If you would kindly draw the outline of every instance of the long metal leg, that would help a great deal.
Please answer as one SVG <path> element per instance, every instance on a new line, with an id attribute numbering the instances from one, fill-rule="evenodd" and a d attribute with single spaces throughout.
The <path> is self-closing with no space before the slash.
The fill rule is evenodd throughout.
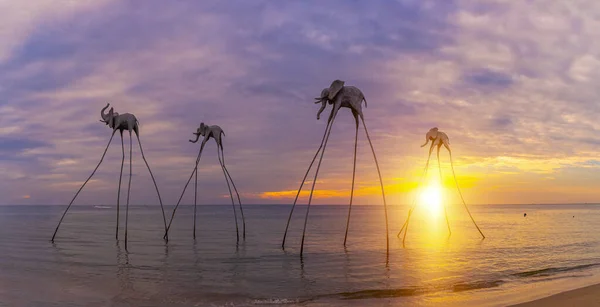
<path id="1" fill-rule="evenodd" d="M 389 258 L 389 230 L 388 221 L 387 208 L 387 204 L 385 196 L 384 187 L 380 170 L 379 166 L 373 145 L 369 135 L 367 127 L 363 117 L 361 114 L 361 118 L 365 132 L 371 148 L 376 166 L 378 174 L 381 187 L 382 194 L 384 205 L 385 218 L 386 226 L 386 250 L 387 254 L 386 254 Z"/>
<path id="2" fill-rule="evenodd" d="M 224 169 L 233 187 L 237 197 L 240 209 L 243 225 L 243 238 L 245 241 L 246 235 L 246 226 L 244 213 L 242 205 L 240 196 L 235 184 L 231 176 L 226 167 L 224 153 L 222 146 L 220 150 L 222 156 L 223 166 Z"/>
<path id="3" fill-rule="evenodd" d="M 437 151 L 438 168 L 439 170 L 440 184 L 442 188 L 443 186 L 443 178 L 441 169 L 440 154 L 440 146 L 438 146 Z M 446 220 L 449 233 L 449 237 L 451 234 L 451 230 L 447 213 L 447 209 L 446 202 L 444 202 L 443 207 L 444 205 L 444 210 L 445 218 Z"/>
<path id="4" fill-rule="evenodd" d="M 130 199 L 130 192 L 132 177 L 132 139 L 131 130 L 130 133 L 130 153 L 129 158 L 130 156 L 129 167 L 129 179 L 127 196 L 126 207 L 126 212 L 125 231 L 125 249 L 127 252 L 128 248 L 128 210 Z"/>
<path id="5" fill-rule="evenodd" d="M 399 239 L 400 235 L 404 229 L 406 227 L 408 218 L 410 215 L 413 209 L 414 205 L 413 203 L 413 207 L 412 205 L 410 209 L 409 207 L 409 212 L 407 216 L 407 220 L 405 220 L 405 222 L 402 227 L 400 231 L 398 232 L 397 236 Z"/>
<path id="6" fill-rule="evenodd" d="M 453 165 L 453 162 L 451 150 L 447 147 L 446 148 L 448 149 L 450 157 L 451 166 L 454 179 L 458 191 L 464 206 L 468 213 L 472 221 L 477 229 L 481 235 L 484 240 L 486 238 L 476 223 L 469 210 L 464 199 L 457 181 Z"/>
<path id="7" fill-rule="evenodd" d="M 136 135 L 140 149 L 141 154 L 147 168 L 150 174 L 156 190 L 161 208 L 162 215 L 165 229 L 165 234 L 167 229 L 166 218 L 164 208 L 161 196 L 158 188 L 157 183 L 149 165 L 149 164 L 146 159 L 145 156 L 141 142 L 138 134 L 136 130 Z M 168 241 L 168 235 L 163 238 Z"/>
<path id="8" fill-rule="evenodd" d="M 238 225 L 236 209 L 235 208 L 235 204 L 231 189 L 231 185 L 230 184 L 224 167 L 223 162 L 219 153 L 219 149 L 217 145 L 218 155 L 219 161 L 222 168 L 223 173 L 226 180 L 227 185 L 231 200 L 233 209 L 235 222 L 236 230 L 236 235 L 237 241 L 235 242 L 239 242 L 239 229 Z"/>
<path id="9" fill-rule="evenodd" d="M 203 141 L 200 148 L 197 158 L 194 170 L 193 171 L 185 185 L 181 195 L 172 213 L 172 215 L 169 223 L 168 224 L 164 237 L 167 238 L 168 236 L 168 232 L 170 229 L 173 220 L 177 209 L 191 180 L 197 170 L 198 166 L 204 146 L 206 142 L 204 141 Z"/>
<path id="10" fill-rule="evenodd" d="M 405 244 L 405 242 L 408 230 L 409 224 L 409 222 L 415 207 L 412 207 L 414 208 L 410 210 L 409 213 L 407 220 L 405 224 L 406 226 L 404 230 L 403 243 L 403 247 Z M 434 146 L 433 142 L 430 148 L 428 157 L 426 165 L 426 169 L 425 174 L 428 170 L 428 168 L 431 156 L 433 149 L 433 144 Z M 419 194 L 420 196 L 420 192 L 419 190 Z"/>
<path id="11" fill-rule="evenodd" d="M 117 218 L 115 239 L 118 241 L 119 224 L 120 206 L 120 198 L 121 190 L 122 176 L 124 163 L 125 155 L 123 136 L 122 131 L 120 131 L 121 136 L 122 150 L 122 161 L 120 171 L 119 183 L 118 187 L 117 206 L 116 215 L 117 213 Z"/>
<path id="12" fill-rule="evenodd" d="M 400 230 L 397 235 L 399 239 L 400 235 L 407 225 L 408 224 L 408 220 L 416 206 L 417 199 L 418 199 L 421 193 L 421 189 L 420 188 L 414 198 L 408 213 L 407 219 Z M 422 184 L 427 174 L 430 160 L 431 153 L 433 149 L 433 142 L 430 148 L 429 156 L 428 158 L 421 177 L 418 187 L 420 187 Z"/>
<path id="13" fill-rule="evenodd" d="M 116 131 L 117 130 L 114 130 L 105 149 L 99 162 L 91 174 L 76 193 L 72 200 L 70 202 L 66 209 L 61 217 L 52 237 L 51 242 L 54 242 L 55 237 L 60 226 L 66 214 L 70 208 L 74 201 L 85 186 L 88 182 L 93 176 L 99 167 L 103 160 L 106 154 L 112 140 Z"/>
<path id="14" fill-rule="evenodd" d="M 198 174 L 197 169 L 196 167 L 194 174 L 195 172 L 195 180 L 194 199 L 194 208 L 193 227 L 193 238 L 196 239 L 196 226 L 197 206 L 197 199 L 198 179 Z"/>
<path id="15" fill-rule="evenodd" d="M 319 160 L 312 185 L 310 194 L 307 206 L 304 225 L 302 238 L 301 243 L 301 247 L 300 256 L 302 259 L 303 253 L 303 249 L 304 245 L 306 228 L 309 214 L 310 207 L 313 195 L 315 185 L 317 180 L 320 167 L 330 134 L 332 129 L 330 128 L 333 126 L 333 122 L 335 119 L 334 115 L 331 118 L 331 123 L 325 139 Z M 332 113 L 333 115 L 333 110 Z"/>
<path id="16" fill-rule="evenodd" d="M 344 241 L 344 248 L 346 245 L 348 233 L 352 206 L 354 193 L 355 178 L 356 164 L 357 149 L 358 133 L 358 125 L 359 127 L 358 115 L 354 112 L 355 122 L 356 120 L 355 138 L 354 155 L 353 166 L 352 183 L 350 199 L 348 214 L 347 220 L 347 224 Z"/>
<path id="17" fill-rule="evenodd" d="M 299 197 L 299 195 L 305 182 L 309 172 L 323 146 L 325 140 L 328 132 L 331 126 L 331 121 L 328 121 L 323 137 L 321 143 L 312 160 L 303 178 L 300 186 L 297 193 L 290 212 L 286 226 L 286 227 L 283 238 L 282 245 L 282 249 L 285 249 L 285 243 L 288 230 L 289 226 L 294 210 L 296 204 Z"/>

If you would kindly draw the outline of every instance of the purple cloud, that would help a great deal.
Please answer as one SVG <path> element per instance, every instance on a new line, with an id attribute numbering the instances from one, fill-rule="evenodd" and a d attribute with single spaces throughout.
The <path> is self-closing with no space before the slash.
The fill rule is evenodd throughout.
<path id="1" fill-rule="evenodd" d="M 424 153 L 418 146 L 429 127 L 437 126 L 449 133 L 456 153 L 464 159 L 465 170 L 504 169 L 502 157 L 528 157 L 518 163 L 548 159 L 548 165 L 576 165 L 577 160 L 554 161 L 572 155 L 587 161 L 599 150 L 594 131 L 600 128 L 593 114 L 598 111 L 595 81 L 595 41 L 586 26 L 593 18 L 578 10 L 565 17 L 557 0 L 539 8 L 532 4 L 483 4 L 452 1 L 313 1 L 297 3 L 266 1 L 180 1 L 173 3 L 150 1 L 141 6 L 131 2 L 105 1 L 87 5 L 40 1 L 36 10 L 16 5 L 0 15 L 10 33 L 0 49 L 0 140 L 8 140 L 0 145 L 0 170 L 12 176 L 0 184 L 5 203 L 65 203 L 97 162 L 111 131 L 98 121 L 100 109 L 109 101 L 118 112 L 133 112 L 140 120 L 141 138 L 167 204 L 175 202 L 192 167 L 199 146 L 186 142 L 201 121 L 222 126 L 226 134 L 224 142 L 228 167 L 245 199 L 249 203 L 282 202 L 260 198 L 262 192 L 295 190 L 323 133 L 326 120 L 317 121 L 313 97 L 337 77 L 361 88 L 370 104 L 364 111 L 387 182 L 402 177 L 411 181 Z M 349 188 L 354 131 L 350 113 L 344 110 L 335 125 L 327 151 L 322 188 L 343 190 Z M 78 203 L 113 202 L 121 152 L 116 138 L 100 172 Z M 209 144 L 200 166 L 202 203 L 225 203 L 227 190 L 217 161 L 215 144 Z M 134 156 L 134 203 L 156 203 L 150 180 L 139 156 Z M 361 185 L 375 185 L 376 174 L 366 143 L 361 143 L 358 172 Z M 403 203 L 406 193 L 397 191 L 394 201 Z M 530 171 L 524 165 L 513 165 L 513 170 Z M 345 203 L 344 197 L 327 201 Z M 363 202 L 379 200 L 365 196 Z"/>

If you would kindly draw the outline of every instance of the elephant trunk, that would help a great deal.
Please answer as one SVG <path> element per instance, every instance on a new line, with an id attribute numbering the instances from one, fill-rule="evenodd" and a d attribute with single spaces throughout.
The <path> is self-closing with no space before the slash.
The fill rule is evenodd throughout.
<path id="1" fill-rule="evenodd" d="M 197 143 L 199 139 L 200 135 L 200 133 L 192 133 L 196 135 L 196 139 L 194 140 L 188 140 L 193 143 Z"/>
<path id="2" fill-rule="evenodd" d="M 102 107 L 101 113 L 101 117 L 105 123 L 108 123 L 109 119 L 110 119 L 108 113 L 105 113 L 105 111 L 109 106 L 111 104 L 107 103 L 107 104 L 103 109 Z"/>
<path id="3" fill-rule="evenodd" d="M 317 114 L 317 120 L 321 119 L 320 118 L 320 114 L 325 110 L 327 104 L 327 100 L 326 98 L 322 98 L 320 101 L 316 101 L 315 104 L 321 102 L 322 104 Z"/>
<path id="4" fill-rule="evenodd" d="M 426 143 L 425 143 L 422 145 L 420 146 L 422 147 L 426 146 L 429 142 L 429 137 L 426 136 Z"/>

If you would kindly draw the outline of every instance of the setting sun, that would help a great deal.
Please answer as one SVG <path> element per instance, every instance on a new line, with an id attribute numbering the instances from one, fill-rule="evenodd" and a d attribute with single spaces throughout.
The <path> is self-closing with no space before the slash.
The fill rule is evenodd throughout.
<path id="1" fill-rule="evenodd" d="M 440 187 L 437 183 L 432 185 L 431 183 L 425 187 L 421 193 L 420 198 L 421 205 L 425 207 L 430 214 L 437 216 L 441 213 L 442 209 L 442 192 Z"/>

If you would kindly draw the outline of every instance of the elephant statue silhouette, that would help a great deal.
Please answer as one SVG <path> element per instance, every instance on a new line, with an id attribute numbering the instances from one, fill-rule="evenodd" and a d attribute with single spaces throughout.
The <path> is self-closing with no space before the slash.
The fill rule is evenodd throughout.
<path id="1" fill-rule="evenodd" d="M 450 162 L 454 180 L 459 194 L 463 204 L 473 223 L 479 232 L 483 239 L 486 239 L 483 233 L 476 223 L 470 211 L 467 206 L 457 181 L 453 164 L 452 154 L 449 138 L 447 134 L 441 131 L 437 127 L 433 127 L 425 135 L 426 142 L 420 147 L 424 147 L 431 141 L 428 157 L 421 181 L 424 179 L 427 173 L 432 152 L 435 146 L 437 149 L 437 156 L 440 180 L 442 183 L 442 175 L 440 157 L 440 150 L 443 145 L 448 150 L 450 158 Z M 417 197 L 416 196 L 409 211 L 408 216 L 397 236 L 399 237 L 404 230 L 403 243 L 404 246 L 411 216 L 416 206 L 416 201 Z M 444 205 L 444 211 L 449 235 L 451 235 L 451 231 L 447 212 L 446 205 Z"/>
<path id="2" fill-rule="evenodd" d="M 93 176 L 103 161 L 112 140 L 116 132 L 119 131 L 121 136 L 122 150 L 122 160 L 119 180 L 117 200 L 117 218 L 115 239 L 118 240 L 119 224 L 120 195 L 125 155 L 125 151 L 123 139 L 123 131 L 128 130 L 130 138 L 130 152 L 129 156 L 130 160 L 129 164 L 130 168 L 130 172 L 126 204 L 125 237 L 125 248 L 127 251 L 128 235 L 128 209 L 130 198 L 130 193 L 132 174 L 132 130 L 136 135 L 142 157 L 147 167 L 153 181 L 159 200 L 162 212 L 165 230 L 167 226 L 165 214 L 161 196 L 157 184 L 150 167 L 145 157 L 139 134 L 139 123 L 137 119 L 133 114 L 128 113 L 120 114 L 114 111 L 112 107 L 106 114 L 105 111 L 111 105 L 108 103 L 102 110 L 100 114 L 102 119 L 99 121 L 104 123 L 113 130 L 111 137 L 98 164 L 91 174 L 76 193 L 64 212 L 56 228 L 51 241 L 54 242 L 55 237 L 60 226 L 66 214 L 78 195 Z"/>
<path id="3" fill-rule="evenodd" d="M 330 121 L 334 118 L 341 107 L 346 107 L 351 109 L 357 121 L 358 121 L 357 115 L 363 117 L 362 106 L 362 102 L 365 101 L 365 107 L 367 106 L 367 102 L 362 92 L 357 88 L 353 86 L 345 86 L 345 82 L 340 80 L 334 80 L 329 88 L 324 88 L 321 93 L 320 97 L 315 98 L 315 104 L 321 103 L 321 107 L 317 114 L 317 120 L 320 120 L 320 115 L 325 109 L 328 104 L 333 106 L 333 110 L 328 121 Z"/>
<path id="4" fill-rule="evenodd" d="M 422 147 L 426 146 L 429 142 L 430 141 L 432 142 L 431 146 L 430 151 L 436 146 L 438 147 L 438 154 L 439 156 L 439 151 L 442 145 L 450 152 L 449 142 L 449 138 L 447 134 L 443 132 L 439 131 L 440 130 L 436 127 L 430 129 L 427 133 L 425 137 L 426 138 L 426 142 L 422 145 L 420 146 Z"/>
<path id="5" fill-rule="evenodd" d="M 205 145 L 211 137 L 214 139 L 217 145 L 218 156 L 220 164 L 226 180 L 232 204 L 236 229 L 237 242 L 239 242 L 239 230 L 235 206 L 235 202 L 232 194 L 231 187 L 232 185 L 237 196 L 243 224 L 243 239 L 246 239 L 246 225 L 240 196 L 231 176 L 225 165 L 225 159 L 223 149 L 222 138 L 225 134 L 220 126 L 214 125 L 208 126 L 202 122 L 194 134 L 196 136 L 196 140 L 188 140 L 192 143 L 197 143 L 202 135 L 204 137 L 200 148 L 193 172 L 192 172 L 174 209 L 169 223 L 166 229 L 165 236 L 166 238 L 169 231 L 177 209 L 193 176 L 195 175 L 194 209 L 193 239 L 196 239 L 196 217 L 197 197 L 198 175 L 198 165 Z"/>
<path id="6" fill-rule="evenodd" d="M 290 212 L 282 243 L 282 247 L 284 250 L 287 233 L 289 226 L 298 198 L 309 172 L 313 165 L 317 156 L 321 153 L 312 185 L 306 212 L 300 254 L 302 258 L 307 223 L 314 190 L 323 156 L 325 151 L 334 121 L 338 112 L 342 108 L 349 108 L 354 116 L 356 128 L 355 132 L 354 157 L 351 194 L 344 243 L 344 247 L 346 245 L 350 220 L 350 216 L 354 194 L 354 188 L 356 168 L 356 161 L 358 134 L 359 120 L 362 121 L 365 132 L 371 148 L 379 177 L 383 199 L 386 228 L 386 242 L 387 254 L 389 257 L 389 242 L 388 229 L 387 206 L 381 174 L 374 149 L 365 122 L 362 107 L 363 100 L 366 108 L 367 103 L 364 95 L 361 90 L 354 86 L 346 86 L 344 81 L 340 80 L 334 80 L 328 88 L 322 89 L 320 96 L 315 99 L 315 104 L 322 104 L 317 114 L 317 120 L 319 120 L 321 114 L 325 109 L 327 105 L 332 105 L 333 107 L 328 119 L 324 135 L 320 145 L 311 162 L 307 170 L 299 188 Z"/>

